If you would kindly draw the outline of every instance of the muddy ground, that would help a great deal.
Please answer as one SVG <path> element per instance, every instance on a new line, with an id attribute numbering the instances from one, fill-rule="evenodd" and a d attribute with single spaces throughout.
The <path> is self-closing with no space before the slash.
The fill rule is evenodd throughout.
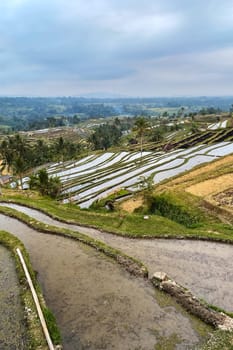
<path id="1" fill-rule="evenodd" d="M 0 349 L 24 350 L 27 349 L 27 344 L 26 329 L 24 321 L 24 312 L 23 307 L 21 303 L 20 296 L 20 292 L 19 285 L 15 269 L 14 261 L 9 252 L 6 248 L 0 245 Z"/>
<path id="2" fill-rule="evenodd" d="M 174 349 L 192 349 L 201 341 L 191 318 L 182 309 L 178 310 L 173 301 L 155 290 L 142 279 L 131 276 L 118 265 L 98 252 L 75 241 L 61 237 L 36 232 L 14 219 L 0 215 L 0 229 L 6 229 L 22 240 L 30 254 L 32 265 L 38 273 L 38 277 L 43 289 L 46 301 L 56 316 L 63 338 L 64 350 L 102 350 L 106 349 L 127 350 L 137 349 L 146 350 L 152 350 L 158 342 L 174 339 L 173 343 Z M 202 330 L 207 327 L 200 323 Z"/>
<path id="3" fill-rule="evenodd" d="M 120 249 L 128 255 L 138 258 L 148 267 L 150 276 L 157 271 L 163 271 L 180 284 L 186 287 L 192 291 L 194 295 L 204 299 L 210 303 L 218 306 L 232 312 L 233 311 L 232 298 L 233 270 L 233 245 L 210 242 L 185 240 L 161 239 L 131 239 L 110 234 L 94 229 L 89 228 L 76 225 L 65 224 L 52 219 L 46 215 L 31 209 L 17 205 L 10 204 L 10 206 L 23 212 L 45 223 L 57 226 L 73 229 L 105 242 L 111 246 Z"/>

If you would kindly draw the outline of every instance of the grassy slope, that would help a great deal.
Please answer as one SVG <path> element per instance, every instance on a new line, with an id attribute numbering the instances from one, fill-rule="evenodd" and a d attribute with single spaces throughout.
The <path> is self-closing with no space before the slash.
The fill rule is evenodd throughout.
<path id="1" fill-rule="evenodd" d="M 71 204 L 63 205 L 49 199 L 40 197 L 34 192 L 7 191 L 5 190 L 1 200 L 12 201 L 33 207 L 41 210 L 56 218 L 66 221 L 94 227 L 118 234 L 133 237 L 158 237 L 189 238 L 210 239 L 218 241 L 223 240 L 233 242 L 233 233 L 232 226 L 222 223 L 213 216 L 207 215 L 203 211 L 201 215 L 201 224 L 194 228 L 188 228 L 178 223 L 158 215 L 150 215 L 148 220 L 143 219 L 143 214 L 128 214 L 122 211 L 113 212 L 113 213 L 96 212 L 85 210 L 81 210 L 76 206 Z M 190 208 L 196 211 L 196 208 L 201 206 L 201 200 L 196 197 L 186 193 L 182 190 L 177 190 L 175 195 L 179 196 L 180 201 Z M 165 190 L 169 191 L 167 185 Z"/>

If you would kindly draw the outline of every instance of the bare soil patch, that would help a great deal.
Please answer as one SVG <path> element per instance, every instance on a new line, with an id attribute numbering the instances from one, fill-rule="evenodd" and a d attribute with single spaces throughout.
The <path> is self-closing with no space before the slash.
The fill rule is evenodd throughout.
<path id="1" fill-rule="evenodd" d="M 141 197 L 137 197 L 139 198 L 133 198 L 132 200 L 132 198 L 123 202 L 122 201 L 121 208 L 122 209 L 127 212 L 129 213 L 133 213 L 135 209 L 140 208 L 138 207 L 142 206 L 143 202 L 143 198 Z"/>
<path id="2" fill-rule="evenodd" d="M 233 173 L 229 174 L 226 174 L 213 179 L 206 180 L 202 182 L 193 185 L 187 188 L 186 191 L 194 195 L 198 196 L 203 197 L 219 193 L 224 191 L 232 187 L 233 181 Z"/>

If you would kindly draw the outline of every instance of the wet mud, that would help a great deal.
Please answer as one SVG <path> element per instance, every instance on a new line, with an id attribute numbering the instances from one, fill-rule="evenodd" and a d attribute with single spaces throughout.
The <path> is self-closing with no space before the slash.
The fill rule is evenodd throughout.
<path id="1" fill-rule="evenodd" d="M 19 284 L 16 273 L 14 261 L 9 252 L 6 248 L 0 245 L 0 349 L 24 350 L 28 348 L 26 332 L 26 328 L 24 320 L 24 313 L 20 298 L 20 291 Z"/>
<path id="2" fill-rule="evenodd" d="M 0 228 L 15 234 L 25 245 L 29 253 L 33 267 L 38 273 L 38 278 L 43 290 L 47 304 L 51 308 L 55 315 L 62 333 L 64 350 L 96 350 L 100 349 L 135 350 L 153 350 L 156 344 L 162 339 L 175 339 L 173 349 L 193 349 L 201 340 L 190 316 L 177 307 L 170 298 L 154 290 L 152 286 L 142 279 L 131 276 L 114 262 L 98 252 L 76 241 L 57 236 L 39 233 L 14 219 L 0 215 Z"/>
<path id="3" fill-rule="evenodd" d="M 213 242 L 184 240 L 162 239 L 131 239 L 110 234 L 94 229 L 76 225 L 71 225 L 59 222 L 38 211 L 18 205 L 10 204 L 9 206 L 25 213 L 47 224 L 68 228 L 84 233 L 96 239 L 98 239 L 116 248 L 120 249 L 128 255 L 138 258 L 148 267 L 150 276 L 157 271 L 164 271 L 173 279 L 185 287 L 191 290 L 193 294 L 204 299 L 209 303 L 225 309 L 233 313 L 232 295 L 233 275 L 233 245 L 222 244 Z"/>

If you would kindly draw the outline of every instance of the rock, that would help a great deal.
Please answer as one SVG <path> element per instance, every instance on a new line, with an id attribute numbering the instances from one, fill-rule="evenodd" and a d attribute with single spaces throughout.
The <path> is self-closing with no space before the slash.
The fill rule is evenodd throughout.
<path id="1" fill-rule="evenodd" d="M 62 350 L 62 345 L 56 345 L 54 348 L 54 350 Z"/>
<path id="2" fill-rule="evenodd" d="M 233 318 L 230 317 L 222 313 L 215 311 L 210 308 L 204 303 L 193 295 L 190 291 L 178 284 L 173 280 L 168 277 L 166 273 L 162 272 L 156 272 L 151 279 L 152 284 L 157 288 L 169 294 L 176 299 L 176 301 L 180 304 L 189 312 L 194 315 L 198 317 L 206 323 L 216 328 L 223 330 L 233 330 Z"/>
<path id="3" fill-rule="evenodd" d="M 164 272 L 155 272 L 153 276 L 153 278 L 157 279 L 157 280 L 161 281 L 161 282 L 169 279 L 166 273 Z"/>
<path id="4" fill-rule="evenodd" d="M 169 279 L 166 273 L 164 272 L 155 272 L 153 275 L 152 279 L 151 280 L 154 285 L 159 286 L 161 282 L 168 281 Z"/>
<path id="5" fill-rule="evenodd" d="M 218 328 L 225 331 L 232 331 L 233 329 L 233 319 L 230 317 L 224 314 L 223 314 L 225 317 L 223 324 L 218 325 Z"/>

